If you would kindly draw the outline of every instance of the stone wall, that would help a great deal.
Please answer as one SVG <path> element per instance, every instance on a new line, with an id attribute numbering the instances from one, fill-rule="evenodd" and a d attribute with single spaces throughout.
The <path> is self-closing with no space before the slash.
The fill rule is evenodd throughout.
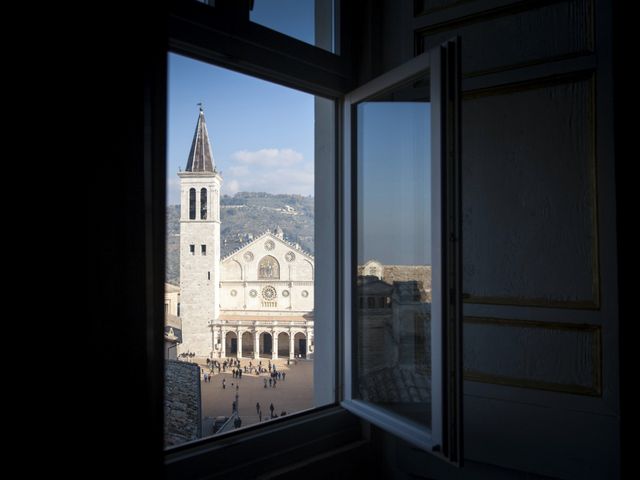
<path id="1" fill-rule="evenodd" d="M 165 396 L 164 400 L 165 414 L 165 447 L 174 446 L 189 441 L 195 440 L 201 437 L 201 394 L 199 366 L 195 364 L 168 360 L 165 363 Z"/>
<path id="2" fill-rule="evenodd" d="M 414 280 L 418 282 L 418 286 L 421 292 L 422 296 L 421 300 L 431 302 L 431 266 L 423 265 L 385 265 L 384 267 L 382 280 L 390 284 L 397 282 L 404 282 Z"/>
<path id="3" fill-rule="evenodd" d="M 432 290 L 432 267 L 429 265 L 385 265 L 379 264 L 382 268 L 382 276 L 377 276 L 383 281 L 391 285 L 395 282 L 417 281 L 421 296 L 420 300 L 423 302 L 431 303 Z M 369 275 L 369 272 L 365 272 L 363 264 L 357 267 L 357 276 Z"/>

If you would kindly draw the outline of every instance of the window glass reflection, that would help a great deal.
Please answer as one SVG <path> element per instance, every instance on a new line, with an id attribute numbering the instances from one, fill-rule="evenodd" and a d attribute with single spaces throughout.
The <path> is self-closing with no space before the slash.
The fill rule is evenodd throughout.
<path id="1" fill-rule="evenodd" d="M 431 382 L 430 318 L 432 293 L 431 278 L 431 204 L 430 105 L 425 82 L 416 82 L 411 85 L 356 105 L 357 127 L 357 227 L 357 278 L 354 303 L 357 323 L 354 397 L 379 405 L 419 423 L 430 425 Z"/>

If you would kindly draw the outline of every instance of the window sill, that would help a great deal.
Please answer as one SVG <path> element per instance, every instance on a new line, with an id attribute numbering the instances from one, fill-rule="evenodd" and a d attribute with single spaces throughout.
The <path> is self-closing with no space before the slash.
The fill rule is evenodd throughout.
<path id="1" fill-rule="evenodd" d="M 352 413 L 385 431 L 396 436 L 421 449 L 427 451 L 433 451 L 437 445 L 428 429 L 397 414 L 385 409 L 360 400 L 346 400 L 341 402 L 341 406 Z"/>
<path id="2" fill-rule="evenodd" d="M 219 436 L 200 440 L 173 448 L 165 452 L 165 474 L 167 479 L 206 478 L 228 477 L 229 473 L 240 478 L 255 478 L 267 470 L 275 470 L 362 439 L 360 420 L 350 412 L 339 406 L 332 405 L 297 414 L 292 414 L 285 419 L 274 420 L 267 425 L 258 425 Z"/>

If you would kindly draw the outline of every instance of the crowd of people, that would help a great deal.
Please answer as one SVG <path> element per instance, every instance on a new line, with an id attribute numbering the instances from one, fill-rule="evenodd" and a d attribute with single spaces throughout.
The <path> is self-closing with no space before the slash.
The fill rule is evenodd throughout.
<path id="1" fill-rule="evenodd" d="M 265 373 L 269 373 L 276 372 L 276 365 L 269 360 L 267 367 L 264 367 L 260 359 L 256 365 L 250 360 L 248 364 L 243 366 L 240 360 L 232 358 L 228 358 L 221 362 L 207 358 L 207 364 L 209 369 L 209 373 L 219 373 L 226 372 L 228 368 L 232 371 L 234 378 L 241 378 L 242 374 L 252 374 L 259 375 Z M 287 365 L 290 365 L 290 360 L 287 358 Z M 202 370 L 203 376 L 205 372 L 204 367 Z"/>
<path id="2" fill-rule="evenodd" d="M 222 373 L 231 373 L 232 377 L 235 381 L 231 382 L 231 388 L 235 387 L 236 395 L 236 399 L 232 405 L 232 414 L 236 414 L 237 420 L 233 423 L 237 429 L 241 424 L 238 413 L 238 398 L 240 382 L 244 374 L 249 374 L 253 376 L 260 376 L 264 375 L 264 388 L 276 388 L 278 381 L 286 381 L 287 372 L 284 370 L 279 370 L 276 364 L 268 360 L 264 366 L 261 359 L 256 364 L 252 359 L 245 365 L 240 359 L 228 358 L 221 361 L 207 359 L 208 368 L 201 368 L 201 378 L 204 383 L 211 383 L 214 375 Z M 259 422 L 287 415 L 286 410 L 281 410 L 279 415 L 273 403 L 270 403 L 268 414 L 264 415 L 259 401 L 256 404 L 256 413 Z M 227 388 L 227 377 L 223 376 L 219 387 L 224 390 Z M 290 360 L 287 359 L 287 365 L 290 365 Z"/>

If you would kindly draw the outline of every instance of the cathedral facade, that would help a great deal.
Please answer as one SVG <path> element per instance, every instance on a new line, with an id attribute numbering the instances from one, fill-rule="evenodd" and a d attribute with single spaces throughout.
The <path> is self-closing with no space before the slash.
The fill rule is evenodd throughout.
<path id="1" fill-rule="evenodd" d="M 314 257 L 296 244 L 286 241 L 282 230 L 268 231 L 223 258 L 220 257 L 220 200 L 222 177 L 215 166 L 203 111 L 200 110 L 194 136 L 185 171 L 179 173 L 181 189 L 180 230 L 180 315 L 182 322 L 182 342 L 179 347 L 179 353 L 192 353 L 201 358 L 310 358 L 313 353 Z"/>

